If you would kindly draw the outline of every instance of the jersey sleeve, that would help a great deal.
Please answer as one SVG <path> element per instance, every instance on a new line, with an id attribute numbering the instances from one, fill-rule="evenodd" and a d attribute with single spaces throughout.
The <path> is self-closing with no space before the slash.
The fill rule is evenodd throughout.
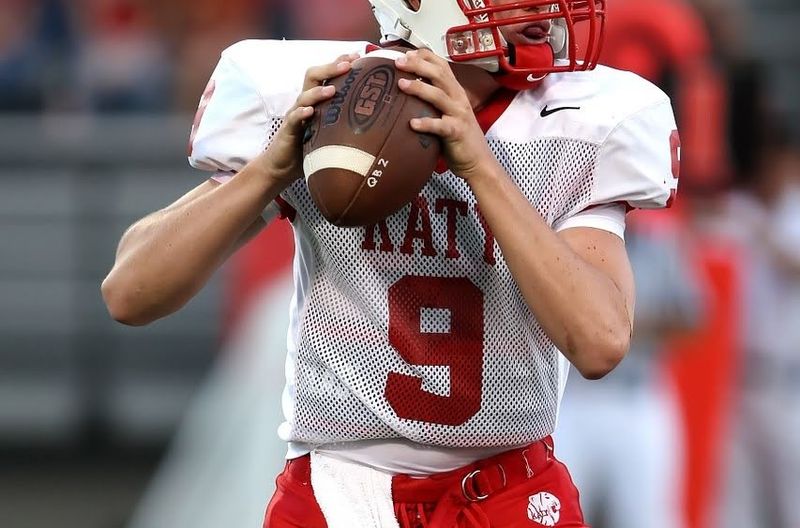
<path id="1" fill-rule="evenodd" d="M 236 45 L 224 52 L 210 79 L 199 105 L 191 131 L 188 156 L 189 164 L 195 168 L 215 173 L 210 177 L 219 184 L 226 184 L 250 161 L 259 155 L 268 145 L 281 123 L 281 118 L 270 111 L 256 83 L 236 61 L 234 55 Z M 268 223 L 277 218 L 293 218 L 293 210 L 284 200 L 277 200 L 270 203 L 262 213 L 262 218 Z"/>
<path id="2" fill-rule="evenodd" d="M 596 164 L 591 206 L 612 203 L 623 203 L 630 209 L 654 209 L 668 207 L 677 189 L 680 150 L 676 123 L 669 99 L 642 110 L 626 119 L 613 130 L 601 147 Z"/>
<path id="3" fill-rule="evenodd" d="M 243 69 L 238 66 L 229 53 L 224 53 L 213 73 L 199 106 L 192 129 L 189 150 L 189 164 L 196 168 L 212 172 L 235 173 L 265 149 L 271 136 L 280 124 L 280 120 L 270 115 L 259 91 L 254 83 Z"/>
<path id="4" fill-rule="evenodd" d="M 665 99 L 643 109 L 622 121 L 609 133 L 598 152 L 593 172 L 591 193 L 588 200 L 581 200 L 574 209 L 556 221 L 553 227 L 557 230 L 581 226 L 581 218 L 591 218 L 592 210 L 613 204 L 621 206 L 627 210 L 636 209 L 653 209 L 669 207 L 677 189 L 679 170 L 680 144 L 675 120 L 669 99 Z"/>

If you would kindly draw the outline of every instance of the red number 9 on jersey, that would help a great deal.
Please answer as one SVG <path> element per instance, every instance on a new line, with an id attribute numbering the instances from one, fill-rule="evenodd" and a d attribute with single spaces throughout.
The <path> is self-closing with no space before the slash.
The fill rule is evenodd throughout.
<path id="1" fill-rule="evenodd" d="M 389 342 L 410 365 L 427 366 L 445 366 L 449 368 L 449 396 L 441 396 L 422 389 L 423 377 L 389 372 L 385 396 L 399 418 L 438 424 L 455 426 L 463 424 L 479 411 L 481 404 L 483 360 L 483 292 L 467 278 L 447 278 L 407 276 L 395 283 L 388 291 L 389 325 Z M 435 310 L 449 315 L 449 329 L 435 332 L 421 327 L 423 309 Z"/>

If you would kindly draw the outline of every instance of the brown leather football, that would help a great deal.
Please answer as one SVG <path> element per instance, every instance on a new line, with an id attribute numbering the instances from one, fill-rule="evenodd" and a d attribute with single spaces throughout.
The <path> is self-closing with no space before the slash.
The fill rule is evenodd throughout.
<path id="1" fill-rule="evenodd" d="M 353 62 L 350 72 L 330 82 L 336 87 L 336 96 L 318 106 L 308 126 L 304 140 L 303 163 L 310 194 L 324 217 L 333 224 L 341 227 L 371 225 L 394 213 L 416 197 L 435 169 L 440 152 L 440 142 L 436 136 L 418 133 L 411 129 L 409 122 L 413 117 L 440 116 L 439 112 L 431 105 L 400 90 L 396 83 L 402 77 L 413 79 L 413 75 L 397 70 L 393 61 L 401 52 L 390 50 L 377 50 Z"/>

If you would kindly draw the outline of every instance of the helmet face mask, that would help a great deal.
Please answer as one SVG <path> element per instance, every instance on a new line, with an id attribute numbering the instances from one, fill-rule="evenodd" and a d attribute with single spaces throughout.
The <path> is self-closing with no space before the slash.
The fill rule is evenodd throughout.
<path id="1" fill-rule="evenodd" d="M 403 39 L 417 47 L 426 47 L 452 62 L 473 64 L 500 75 L 522 76 L 528 79 L 540 79 L 550 73 L 593 69 L 597 64 L 604 32 L 605 0 L 520 0 L 506 3 L 498 0 L 370 0 L 385 37 Z M 513 27 L 548 24 L 550 29 L 545 42 L 541 44 L 511 44 L 505 34 Z M 527 48 L 526 52 L 535 51 L 536 60 L 517 60 L 521 48 Z"/>

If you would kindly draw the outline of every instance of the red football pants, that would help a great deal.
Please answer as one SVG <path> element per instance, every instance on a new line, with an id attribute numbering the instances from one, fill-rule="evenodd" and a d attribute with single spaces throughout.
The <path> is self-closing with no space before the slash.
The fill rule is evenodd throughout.
<path id="1" fill-rule="evenodd" d="M 553 526 L 565 528 L 588 528 L 583 519 L 578 492 L 565 465 L 553 456 L 552 440 L 548 438 L 523 448 L 517 449 L 447 472 L 420 479 L 399 475 L 392 478 L 392 492 L 396 516 L 401 528 L 533 528 L 537 526 Z M 326 528 L 326 521 L 317 503 L 311 484 L 309 455 L 287 462 L 285 470 L 276 478 L 277 489 L 267 509 L 263 528 Z"/>

